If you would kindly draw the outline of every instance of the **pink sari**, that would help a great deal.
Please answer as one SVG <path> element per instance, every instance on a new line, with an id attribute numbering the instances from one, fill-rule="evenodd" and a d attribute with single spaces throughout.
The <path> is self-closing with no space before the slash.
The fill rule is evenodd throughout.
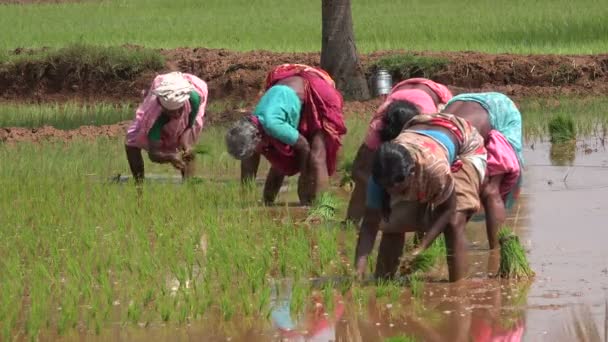
<path id="1" fill-rule="evenodd" d="M 156 96 L 150 91 L 156 88 L 162 81 L 163 75 L 158 75 L 153 81 L 146 97 L 137 109 L 135 118 L 128 128 L 126 138 L 126 145 L 147 150 L 149 142 L 148 139 L 148 133 L 162 112 L 162 108 Z M 164 151 L 174 152 L 179 146 L 179 140 L 182 134 L 187 128 L 190 114 L 192 110 L 189 100 L 182 107 L 180 117 L 169 121 L 168 123 L 164 125 L 161 134 L 161 149 Z M 197 140 L 203 127 L 208 92 L 206 83 L 199 78 L 190 74 L 184 73 L 183 76 L 193 85 L 194 89 L 200 96 L 201 100 L 199 109 L 192 127 L 195 138 Z"/>
<path id="2" fill-rule="evenodd" d="M 488 135 L 485 144 L 488 153 L 487 158 L 487 171 L 489 176 L 504 174 L 499 190 L 502 198 L 506 201 L 510 192 L 514 191 L 513 195 L 515 200 L 518 197 L 520 188 L 516 186 L 520 177 L 521 170 L 517 156 L 511 145 L 504 136 L 498 130 L 491 130 Z"/>
<path id="3" fill-rule="evenodd" d="M 408 84 L 408 85 L 421 84 L 426 86 L 437 95 L 438 99 L 441 104 L 446 104 L 453 96 L 449 89 L 444 85 L 425 78 L 411 78 L 400 82 L 393 87 L 393 91 L 400 88 L 402 86 Z"/>
<path id="4" fill-rule="evenodd" d="M 418 107 L 421 114 L 429 114 L 438 112 L 437 108 L 432 98 L 427 93 L 422 90 L 416 89 L 402 89 L 391 92 L 385 101 L 378 109 L 372 118 L 369 125 L 365 140 L 365 145 L 372 150 L 376 150 L 381 145 L 380 132 L 384 128 L 383 117 L 386 110 L 394 101 L 407 101 L 412 103 Z"/>

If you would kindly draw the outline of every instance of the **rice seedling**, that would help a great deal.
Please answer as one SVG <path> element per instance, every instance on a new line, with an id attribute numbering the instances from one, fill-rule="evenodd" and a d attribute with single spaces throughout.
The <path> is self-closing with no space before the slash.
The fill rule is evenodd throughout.
<path id="1" fill-rule="evenodd" d="M 440 236 L 424 251 L 412 258 L 408 259 L 402 258 L 399 269 L 399 274 L 406 275 L 422 274 L 431 270 L 439 260 L 445 259 L 446 253 L 445 240 L 443 236 Z"/>
<path id="2" fill-rule="evenodd" d="M 332 219 L 335 215 L 338 207 L 338 201 L 336 197 L 329 192 L 324 192 L 318 196 L 310 210 L 306 221 L 323 221 Z"/>
<path id="3" fill-rule="evenodd" d="M 557 117 L 562 117 L 559 121 L 555 130 L 558 134 L 563 131 L 567 140 L 573 140 L 577 135 L 586 136 L 597 136 L 602 137 L 606 136 L 606 132 L 608 120 L 608 113 L 605 109 L 607 104 L 607 97 L 574 98 L 572 97 L 561 97 L 557 98 L 526 98 L 517 102 L 522 113 L 524 138 L 529 141 L 540 138 L 553 136 L 547 123 Z M 574 128 L 570 127 L 570 120 L 574 123 Z"/>
<path id="4" fill-rule="evenodd" d="M 394 280 L 381 280 L 377 282 L 375 291 L 376 298 L 387 298 L 390 302 L 394 302 L 398 301 L 400 295 L 403 289 L 401 285 L 398 281 Z"/>
<path id="5" fill-rule="evenodd" d="M 422 279 L 420 274 L 416 273 L 413 274 L 408 277 L 409 285 L 408 283 L 412 296 L 415 298 L 420 298 L 422 295 L 424 291 L 424 280 Z"/>
<path id="6" fill-rule="evenodd" d="M 500 264 L 497 276 L 502 278 L 517 279 L 525 279 L 534 277 L 534 273 L 530 267 L 526 256 L 525 251 L 518 238 L 509 228 L 503 227 L 499 232 L 499 239 L 501 247 L 500 254 Z"/>
<path id="7" fill-rule="evenodd" d="M 576 140 L 576 130 L 574 121 L 572 117 L 560 114 L 555 116 L 549 121 L 548 126 L 549 131 L 552 144 L 553 143 L 564 143 L 570 141 Z"/>

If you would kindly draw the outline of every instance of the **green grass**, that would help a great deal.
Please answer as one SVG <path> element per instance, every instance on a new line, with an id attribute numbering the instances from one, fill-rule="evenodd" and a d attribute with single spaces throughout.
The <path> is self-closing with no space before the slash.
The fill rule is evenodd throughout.
<path id="1" fill-rule="evenodd" d="M 522 114 L 523 132 L 525 139 L 532 139 L 542 137 L 550 137 L 550 129 L 547 123 L 557 117 L 561 117 L 572 118 L 574 122 L 574 131 L 581 136 L 589 136 L 591 135 L 604 137 L 608 135 L 608 97 L 592 97 L 586 98 L 560 97 L 558 98 L 527 98 L 517 101 L 519 107 Z"/>
<path id="2" fill-rule="evenodd" d="M 3 5 L 0 14 L 0 31 L 4 33 L 0 49 L 12 49 L 19 47 L 63 46 L 70 42 L 84 42 L 109 46 L 115 46 L 129 43 L 158 48 L 171 48 L 183 46 L 199 46 L 240 50 L 264 49 L 278 51 L 319 51 L 321 44 L 321 1 L 281 1 L 262 0 L 253 2 L 241 0 L 228 1 L 208 0 L 203 2 L 190 0 L 171 1 L 151 0 L 111 0 L 57 4 L 41 4 L 24 6 Z M 576 2 L 560 0 L 498 2 L 490 0 L 469 0 L 454 2 L 439 0 L 389 1 L 353 0 L 352 6 L 357 44 L 360 51 L 367 52 L 385 49 L 438 50 L 470 50 L 492 52 L 533 53 L 605 53 L 605 38 L 608 34 L 608 27 L 605 23 L 608 9 L 601 0 L 585 0 Z"/>
<path id="3" fill-rule="evenodd" d="M 47 73 L 49 69 L 68 74 L 77 80 L 81 80 L 85 78 L 100 78 L 107 81 L 117 79 L 130 80 L 143 71 L 158 70 L 164 68 L 164 57 L 156 50 L 145 48 L 106 47 L 80 43 L 72 43 L 59 48 L 40 50 L 29 53 L 9 55 L 0 66 L 6 73 L 17 72 L 25 68 L 32 74 L 40 75 Z"/>
<path id="4" fill-rule="evenodd" d="M 34 128 L 49 125 L 59 129 L 73 129 L 85 125 L 92 125 L 96 126 L 110 124 L 132 119 L 134 116 L 135 109 L 133 105 L 127 104 L 96 103 L 92 104 L 87 104 L 72 102 L 67 102 L 63 103 L 49 103 L 42 105 L 28 105 L 12 103 L 7 103 L 0 106 L 0 127 L 23 127 Z"/>
<path id="5" fill-rule="evenodd" d="M 567 116 L 563 114 L 559 114 L 551 119 L 548 124 L 548 128 L 550 135 L 550 139 L 552 143 L 563 143 L 576 140 L 576 131 L 575 122 L 572 116 Z"/>

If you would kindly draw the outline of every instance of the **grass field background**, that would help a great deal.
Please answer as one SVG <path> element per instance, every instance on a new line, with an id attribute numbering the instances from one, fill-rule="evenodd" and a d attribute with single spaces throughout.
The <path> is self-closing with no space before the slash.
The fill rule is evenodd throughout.
<path id="1" fill-rule="evenodd" d="M 247 50 L 261 49 L 279 51 L 319 51 L 321 44 L 321 1 L 269 0 L 184 0 L 170 1 L 148 0 L 110 0 L 55 4 L 15 5 L 0 5 L 0 30 L 3 34 L 0 46 L 3 50 L 21 47 L 63 46 L 69 43 L 80 42 L 103 45 L 137 44 L 157 48 L 171 48 L 185 46 Z M 602 0 L 515 0 L 509 1 L 475 0 L 454 1 L 438 0 L 352 0 L 357 46 L 363 52 L 386 49 L 437 50 L 470 50 L 490 52 L 533 53 L 563 53 L 578 54 L 607 52 L 606 39 L 608 35 L 608 8 Z"/>

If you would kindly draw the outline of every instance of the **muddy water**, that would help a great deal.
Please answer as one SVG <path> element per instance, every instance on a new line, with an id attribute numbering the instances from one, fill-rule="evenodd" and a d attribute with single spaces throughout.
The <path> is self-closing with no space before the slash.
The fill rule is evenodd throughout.
<path id="1" fill-rule="evenodd" d="M 419 341 L 605 341 L 606 303 L 608 283 L 608 250 L 604 248 L 608 239 L 607 223 L 608 219 L 608 152 L 599 140 L 589 139 L 578 143 L 575 148 L 551 148 L 550 144 L 541 142 L 529 143 L 525 151 L 527 165 L 522 196 L 509 215 L 508 224 L 516 230 L 529 253 L 529 259 L 537 275 L 533 282 L 515 283 L 487 278 L 496 270 L 498 259 L 496 253 L 488 253 L 484 222 L 472 222 L 467 231 L 470 244 L 470 278 L 457 285 L 444 283 L 445 272 L 434 276 L 419 298 L 413 298 L 406 288 L 397 297 L 371 298 L 370 305 L 360 305 L 352 292 L 337 298 L 326 308 L 318 294 L 310 298 L 308 308 L 302 313 L 291 312 L 289 307 L 290 285 L 288 280 L 279 283 L 271 301 L 274 305 L 270 315 L 270 324 L 237 319 L 230 322 L 221 322 L 208 318 L 194 322 L 185 327 L 155 326 L 144 328 L 117 326 L 101 336 L 87 336 L 88 339 L 136 340 L 269 341 L 383 341 L 390 337 L 410 336 Z M 63 338 L 77 340 L 84 336 L 72 335 Z"/>
<path id="2" fill-rule="evenodd" d="M 548 143 L 536 142 L 527 146 L 525 153 L 527 166 L 522 197 L 509 215 L 508 224 L 517 231 L 529 252 L 529 259 L 537 275 L 535 282 L 519 284 L 487 279 L 496 270 L 498 259 L 496 254 L 488 252 L 484 222 L 471 223 L 467 233 L 470 243 L 470 279 L 456 286 L 437 281 L 427 284 L 421 299 L 412 299 L 406 290 L 396 302 L 385 298 L 374 301 L 361 311 L 347 295 L 343 312 L 328 312 L 324 319 L 305 319 L 297 323 L 291 323 L 297 332 L 286 333 L 286 329 L 278 329 L 267 337 L 271 339 L 312 340 L 382 341 L 389 337 L 409 335 L 419 341 L 485 341 L 496 340 L 519 341 L 605 341 L 606 298 L 605 291 L 608 286 L 608 251 L 604 247 L 608 238 L 608 232 L 603 232 L 608 216 L 608 153 L 600 140 L 586 139 L 575 146 L 553 147 Z M 325 327 L 315 330 L 315 326 Z"/>

